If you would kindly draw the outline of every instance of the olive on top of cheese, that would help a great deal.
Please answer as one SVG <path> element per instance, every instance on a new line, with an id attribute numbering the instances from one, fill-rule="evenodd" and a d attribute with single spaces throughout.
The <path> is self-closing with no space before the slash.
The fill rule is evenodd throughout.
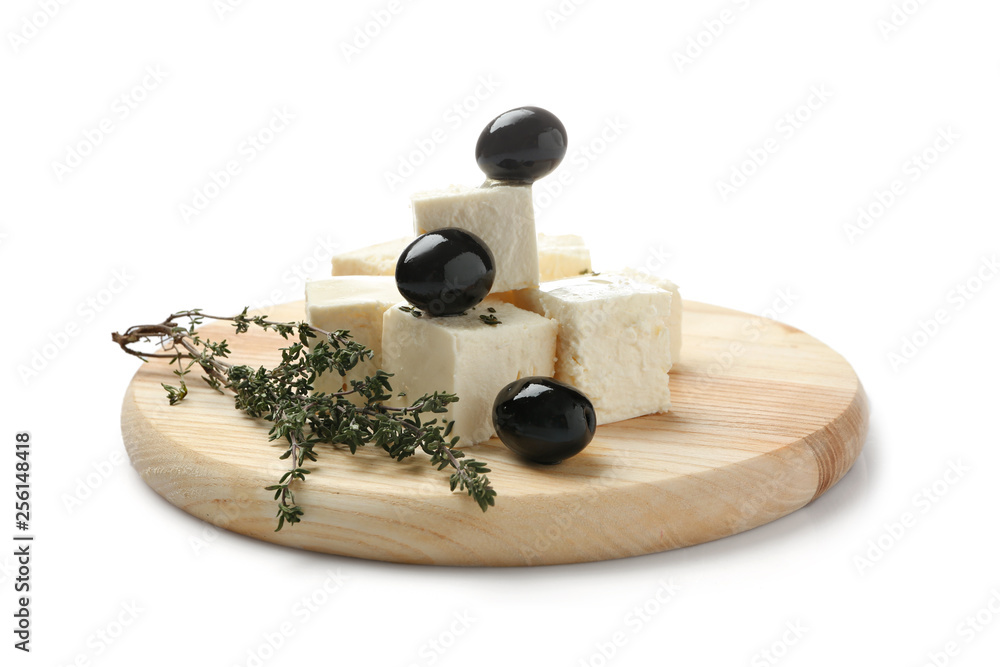
<path id="1" fill-rule="evenodd" d="M 512 109 L 501 114 L 488 123 L 478 139 L 475 152 L 477 163 L 488 178 L 501 181 L 531 183 L 551 173 L 560 163 L 566 155 L 568 138 L 564 125 L 554 114 L 542 108 L 529 106 Z"/>
<path id="2" fill-rule="evenodd" d="M 446 227 L 463 229 L 481 238 L 491 250 L 495 259 L 496 275 L 492 291 L 499 292 L 536 286 L 539 279 L 538 256 L 531 186 L 526 185 L 498 185 L 487 187 L 451 186 L 445 189 L 416 193 L 411 197 L 414 231 L 417 235 Z"/>
<path id="3" fill-rule="evenodd" d="M 433 316 L 452 316 L 461 314 L 479 303 L 487 296 L 494 282 L 495 272 L 493 254 L 480 238 L 460 228 L 445 228 L 421 234 L 400 253 L 395 272 L 395 281 L 400 294 L 414 306 Z"/>

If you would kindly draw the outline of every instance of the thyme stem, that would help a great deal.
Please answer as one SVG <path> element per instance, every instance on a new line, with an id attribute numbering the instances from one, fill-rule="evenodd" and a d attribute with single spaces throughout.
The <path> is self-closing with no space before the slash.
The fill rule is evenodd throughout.
<path id="1" fill-rule="evenodd" d="M 321 373 L 337 373 L 344 377 L 363 359 L 370 359 L 373 352 L 355 341 L 346 330 L 328 332 L 303 322 L 291 323 L 272 321 L 263 316 L 249 316 L 246 309 L 237 316 L 211 316 L 194 309 L 175 312 L 161 323 L 131 326 L 122 334 L 113 332 L 112 339 L 123 351 L 142 360 L 165 359 L 177 365 L 178 387 L 162 384 L 172 405 L 189 395 L 185 377 L 196 363 L 205 373 L 204 380 L 217 391 L 229 390 L 234 396 L 236 408 L 251 416 L 272 422 L 269 440 L 283 439 L 288 445 L 280 457 L 290 463 L 278 483 L 265 488 L 274 494 L 278 506 L 276 530 L 299 521 L 305 512 L 295 502 L 293 485 L 310 473 L 305 461 L 317 461 L 315 446 L 322 443 L 347 445 L 351 453 L 368 444 L 381 448 L 399 462 L 421 450 L 438 469 L 451 468 L 450 487 L 471 495 L 484 512 L 495 503 L 496 493 L 485 474 L 491 471 L 485 464 L 467 457 L 457 446 L 458 437 L 449 438 L 453 423 L 437 419 L 458 397 L 444 392 L 422 396 L 406 407 L 385 405 L 391 397 L 390 375 L 380 370 L 360 380 L 350 379 L 350 389 L 329 393 L 316 393 L 313 386 Z M 199 334 L 196 327 L 206 320 L 228 321 L 234 324 L 236 334 L 246 333 L 252 326 L 275 332 L 284 338 L 298 340 L 281 349 L 282 362 L 270 369 L 234 364 L 226 360 L 230 352 L 227 341 L 210 341 Z M 160 351 L 146 351 L 134 347 L 141 343 L 158 343 Z"/>

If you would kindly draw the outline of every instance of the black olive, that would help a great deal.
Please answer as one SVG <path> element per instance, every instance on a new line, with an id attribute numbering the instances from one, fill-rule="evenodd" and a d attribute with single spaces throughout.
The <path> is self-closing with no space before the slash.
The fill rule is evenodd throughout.
<path id="1" fill-rule="evenodd" d="M 522 107 L 507 111 L 491 121 L 481 133 L 476 146 L 476 159 L 479 166 L 489 178 L 503 181 L 532 182 L 546 176 L 558 166 L 567 152 L 567 132 L 561 121 L 553 113 L 537 107 Z"/>
<path id="2" fill-rule="evenodd" d="M 445 316 L 458 315 L 481 302 L 489 293 L 495 278 L 495 265 L 492 252 L 478 236 L 459 228 L 444 228 L 428 232 L 418 237 L 403 250 L 397 262 L 395 276 L 397 287 L 401 295 L 411 304 L 433 316 Z"/>
<path id="3" fill-rule="evenodd" d="M 493 423 L 497 435 L 508 448 L 527 459 L 537 463 L 556 464 L 579 453 L 591 442 L 596 430 L 596 416 L 593 405 L 585 395 L 574 387 L 547 377 L 528 377 L 511 382 L 500 391 L 493 405 Z"/>

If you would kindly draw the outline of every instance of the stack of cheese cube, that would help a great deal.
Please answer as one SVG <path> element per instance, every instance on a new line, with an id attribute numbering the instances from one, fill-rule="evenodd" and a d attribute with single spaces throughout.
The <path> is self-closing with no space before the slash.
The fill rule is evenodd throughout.
<path id="1" fill-rule="evenodd" d="M 475 444 L 493 437 L 492 407 L 500 390 L 510 383 L 529 376 L 552 377 L 581 391 L 593 404 L 599 425 L 670 409 L 669 372 L 680 351 L 681 301 L 675 284 L 630 270 L 613 274 L 594 274 L 583 240 L 575 236 L 548 237 L 536 233 L 531 183 L 555 170 L 566 155 L 568 141 L 565 127 L 553 113 L 537 107 L 521 107 L 502 113 L 485 126 L 476 145 L 476 161 L 488 178 L 480 187 L 453 186 L 412 196 L 414 237 L 444 228 L 459 228 L 479 238 L 493 253 L 494 282 L 486 299 L 460 314 L 434 317 L 408 307 L 397 290 L 394 277 L 397 261 L 413 238 L 404 238 L 333 257 L 333 278 L 306 284 L 308 322 L 324 330 L 346 329 L 374 352 L 374 359 L 355 368 L 345 377 L 330 373 L 318 379 L 314 390 L 326 392 L 347 391 L 352 383 L 379 368 L 391 374 L 395 405 L 412 405 L 425 395 L 441 391 L 459 396 L 444 418 L 454 422 L 452 433 L 463 444 Z"/>
<path id="2" fill-rule="evenodd" d="M 408 404 L 433 391 L 456 393 L 459 398 L 445 417 L 455 422 L 453 432 L 462 444 L 476 444 L 494 436 L 491 413 L 497 392 L 511 381 L 528 376 L 549 376 L 576 387 L 592 400 L 600 425 L 670 409 L 669 372 L 680 351 L 681 301 L 676 285 L 631 269 L 617 273 L 591 274 L 590 256 L 581 238 L 573 236 L 549 237 L 536 234 L 531 185 L 488 182 L 480 187 L 455 187 L 416 194 L 412 198 L 414 235 L 446 227 L 459 227 L 480 237 L 494 253 L 496 280 L 486 300 L 463 316 L 415 318 L 405 310 L 393 278 L 397 257 L 413 238 L 404 238 L 333 257 L 333 278 L 308 282 L 306 292 L 308 322 L 325 330 L 348 329 L 357 340 L 375 351 L 374 360 L 361 365 L 345 377 L 330 373 L 317 383 L 316 391 L 341 391 L 378 367 L 394 375 L 392 382 L 397 404 Z M 480 317 L 488 310 L 501 324 L 487 326 Z"/>

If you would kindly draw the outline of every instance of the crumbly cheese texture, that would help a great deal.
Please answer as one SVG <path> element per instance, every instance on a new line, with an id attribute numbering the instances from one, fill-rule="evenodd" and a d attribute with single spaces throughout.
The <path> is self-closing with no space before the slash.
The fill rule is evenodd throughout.
<path id="1" fill-rule="evenodd" d="M 417 193 L 411 199 L 415 235 L 419 235 L 435 229 L 457 227 L 479 236 L 491 250 L 495 259 L 496 274 L 492 291 L 500 292 L 537 286 L 539 281 L 539 265 L 531 185 L 485 185 L 481 187 L 451 186 L 447 189 Z"/>
<path id="2" fill-rule="evenodd" d="M 577 387 L 594 403 L 598 425 L 665 411 L 670 409 L 669 374 L 672 363 L 670 341 L 671 292 L 621 274 L 598 274 L 544 283 L 538 288 L 515 292 L 515 301 L 518 306 L 556 320 L 559 327 L 555 379 Z"/>
<path id="3" fill-rule="evenodd" d="M 422 396 L 436 391 L 456 394 L 460 398 L 443 417 L 454 422 L 452 434 L 458 436 L 461 444 L 470 445 L 486 441 L 493 436 L 492 407 L 498 392 L 507 384 L 524 376 L 553 376 L 556 349 L 557 325 L 552 320 L 503 302 L 488 299 L 463 315 L 450 317 L 414 317 L 412 313 L 400 310 L 401 303 L 387 310 L 384 316 L 382 353 L 383 370 L 394 374 L 392 384 L 394 392 L 404 392 L 406 397 L 394 399 L 396 405 L 411 404 Z M 502 323 L 495 325 L 485 324 L 479 316 L 493 314 Z"/>
<path id="4" fill-rule="evenodd" d="M 682 336 L 683 302 L 677 285 L 669 280 L 651 273 L 628 267 L 621 272 L 633 279 L 651 284 L 671 292 L 672 298 L 670 317 L 670 339 L 671 357 L 674 364 L 679 363 L 682 343 Z"/>
<path id="5" fill-rule="evenodd" d="M 364 275 L 393 276 L 398 258 L 404 249 L 412 240 L 411 238 L 400 238 L 394 240 L 381 243 L 336 255 L 331 258 L 331 276 Z"/>
<path id="6" fill-rule="evenodd" d="M 581 237 L 576 235 L 553 235 L 537 234 L 537 242 L 539 261 L 540 281 L 544 282 L 577 276 L 591 272 L 591 258 L 590 253 Z"/>
<path id="7" fill-rule="evenodd" d="M 384 312 L 401 299 L 394 278 L 386 276 L 344 276 L 306 282 L 306 314 L 308 323 L 326 331 L 348 330 L 353 339 L 371 349 L 374 355 L 371 360 L 361 360 L 344 378 L 336 372 L 327 372 L 320 375 L 315 384 L 314 391 L 331 393 L 348 389 L 352 379 L 360 380 L 374 373 L 382 364 L 382 336 Z"/>

